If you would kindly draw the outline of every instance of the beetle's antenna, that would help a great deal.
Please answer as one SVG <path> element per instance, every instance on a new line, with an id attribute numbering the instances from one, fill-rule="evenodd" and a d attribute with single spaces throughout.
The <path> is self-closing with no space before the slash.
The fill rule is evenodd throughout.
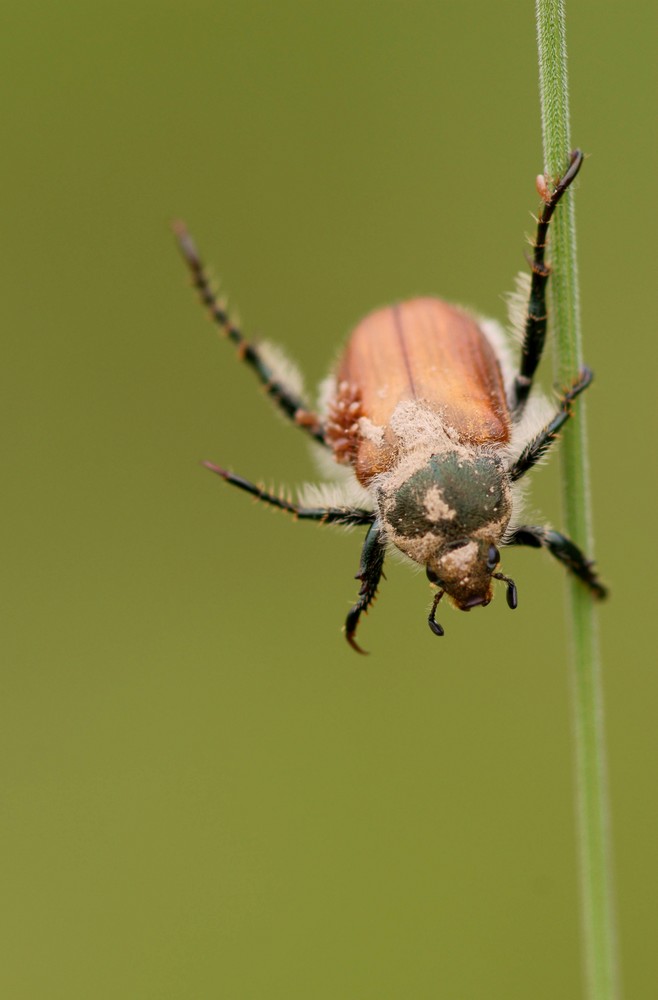
<path id="1" fill-rule="evenodd" d="M 439 590 L 435 595 L 430 613 L 428 617 L 428 623 L 431 630 L 436 636 L 444 636 L 444 630 L 440 624 L 435 621 L 435 615 L 437 607 L 444 593 L 444 590 Z"/>
<path id="2" fill-rule="evenodd" d="M 506 595 L 507 603 L 510 609 L 514 609 L 517 607 L 518 599 L 517 589 L 513 580 L 501 573 L 492 574 L 494 578 L 503 581 L 507 584 L 507 588 Z"/>

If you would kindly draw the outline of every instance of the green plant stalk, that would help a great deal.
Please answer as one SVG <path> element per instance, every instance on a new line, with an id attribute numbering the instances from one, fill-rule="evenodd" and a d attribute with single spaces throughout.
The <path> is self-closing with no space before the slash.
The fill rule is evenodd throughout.
<path id="1" fill-rule="evenodd" d="M 575 740 L 576 795 L 584 952 L 587 993 L 589 1000 L 618 1000 L 620 995 L 609 836 L 609 813 L 605 758 L 602 689 L 596 611 L 591 595 L 574 576 L 569 577 L 568 601 L 571 639 L 571 682 Z M 570 156 L 569 115 L 564 0 L 537 0 L 536 4 L 545 171 L 549 183 L 564 173 Z M 551 297 L 556 373 L 560 385 L 569 386 L 582 366 L 582 353 L 573 195 L 569 189 L 551 227 Z M 585 406 L 581 397 L 561 445 L 563 511 L 567 534 L 591 554 L 593 550 Z"/>

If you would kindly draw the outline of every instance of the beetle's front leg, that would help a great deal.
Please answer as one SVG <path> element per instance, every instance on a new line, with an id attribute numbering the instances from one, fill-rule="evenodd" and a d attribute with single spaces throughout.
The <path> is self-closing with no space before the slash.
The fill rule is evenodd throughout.
<path id="1" fill-rule="evenodd" d="M 510 538 L 506 540 L 505 545 L 516 545 L 533 547 L 537 548 L 544 547 L 572 573 L 588 586 L 594 597 L 604 599 L 608 593 L 607 588 L 601 583 L 593 569 L 594 565 L 574 542 L 555 530 L 546 527 L 530 526 L 519 526 L 513 533 Z"/>
<path id="2" fill-rule="evenodd" d="M 354 650 L 362 654 L 367 652 L 360 648 L 354 638 L 361 613 L 367 611 L 375 596 L 382 574 L 385 555 L 385 548 L 380 527 L 375 521 L 371 526 L 366 536 L 362 551 L 359 572 L 356 577 L 361 583 L 358 600 L 349 612 L 345 624 L 345 632 L 348 643 Z"/>

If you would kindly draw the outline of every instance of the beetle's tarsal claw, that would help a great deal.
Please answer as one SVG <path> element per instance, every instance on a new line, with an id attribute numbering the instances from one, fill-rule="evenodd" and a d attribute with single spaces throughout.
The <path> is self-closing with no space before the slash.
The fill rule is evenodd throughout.
<path id="1" fill-rule="evenodd" d="M 351 648 L 358 653 L 362 655 L 368 655 L 368 651 L 359 646 L 355 639 L 358 624 L 361 613 L 364 609 L 358 602 L 351 610 L 346 619 L 344 630 L 346 639 Z"/>
<path id="2" fill-rule="evenodd" d="M 435 615 L 437 607 L 445 591 L 441 590 L 435 595 L 430 613 L 428 617 L 428 624 L 433 634 L 440 636 L 444 636 L 444 629 L 439 623 L 435 621 Z"/>
<path id="3" fill-rule="evenodd" d="M 497 573 L 492 575 L 493 577 L 502 581 L 507 584 L 506 598 L 508 606 L 511 610 L 516 609 L 518 602 L 518 594 L 516 586 L 513 580 L 501 573 Z"/>
<path id="4" fill-rule="evenodd" d="M 570 387 L 564 394 L 564 399 L 566 403 L 570 403 L 585 389 L 590 385 L 594 377 L 593 371 L 588 366 L 583 366 L 579 373 L 578 377 Z"/>
<path id="5" fill-rule="evenodd" d="M 357 644 L 353 634 L 346 633 L 346 639 L 351 648 L 358 653 L 362 655 L 369 655 L 369 652 L 365 650 Z"/>

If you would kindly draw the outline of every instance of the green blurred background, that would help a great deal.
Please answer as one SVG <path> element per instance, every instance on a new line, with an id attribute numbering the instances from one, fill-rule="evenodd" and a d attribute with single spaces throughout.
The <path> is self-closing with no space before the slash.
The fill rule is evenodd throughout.
<path id="1" fill-rule="evenodd" d="M 423 578 L 394 563 L 360 635 L 371 657 L 355 657 L 340 632 L 355 591 L 361 537 L 290 522 L 226 488 L 198 464 L 212 458 L 251 478 L 295 485 L 315 476 L 304 437 L 278 419 L 194 302 L 167 225 L 183 216 L 238 307 L 245 329 L 278 342 L 300 361 L 312 386 L 325 374 L 349 328 L 373 306 L 419 293 L 435 293 L 503 318 L 502 296 L 523 264 L 541 158 L 533 4 L 410 2 L 21 2 L 1 14 L 3 177 L 4 636 L 2 712 L 2 995 L 14 998 L 276 998 L 577 1000 L 582 994 L 563 573 L 546 554 L 506 552 L 503 566 L 519 583 L 520 607 L 513 616 L 502 601 L 466 617 L 443 609 L 444 640 L 435 640 L 424 621 L 430 595 Z M 656 997 L 658 898 L 656 777 L 658 686 L 654 638 L 655 376 L 655 35 L 652 6 L 575 0 L 568 5 L 573 137 L 589 154 L 576 195 L 587 359 L 598 375 L 588 405 L 598 558 L 614 597 L 601 611 L 609 761 L 624 978 L 629 999 Z M 531 506 L 560 526 L 557 461 L 534 477 Z"/>

